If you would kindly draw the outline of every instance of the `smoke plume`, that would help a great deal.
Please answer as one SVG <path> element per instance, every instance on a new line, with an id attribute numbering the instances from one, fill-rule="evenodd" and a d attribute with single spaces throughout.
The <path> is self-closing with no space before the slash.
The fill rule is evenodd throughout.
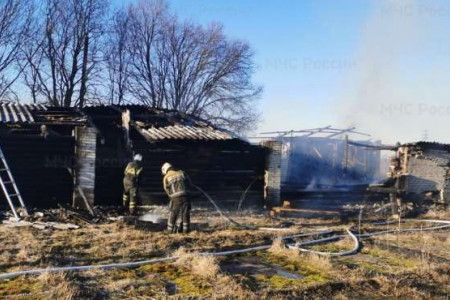
<path id="1" fill-rule="evenodd" d="M 450 3 L 442 1 L 396 0 L 374 1 L 372 11 L 361 33 L 360 45 L 355 60 L 357 65 L 349 76 L 343 80 L 342 91 L 338 98 L 337 109 L 342 117 L 340 126 L 357 126 L 360 130 L 368 132 L 387 143 L 404 142 L 411 142 L 425 139 L 450 143 L 448 128 L 450 117 L 450 75 L 450 44 L 444 33 L 450 22 Z"/>

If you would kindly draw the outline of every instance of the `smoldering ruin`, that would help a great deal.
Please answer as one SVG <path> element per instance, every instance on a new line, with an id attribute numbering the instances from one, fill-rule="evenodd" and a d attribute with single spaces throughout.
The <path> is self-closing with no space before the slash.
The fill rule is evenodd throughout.
<path id="1" fill-rule="evenodd" d="M 448 43 L 442 30 L 449 26 L 445 6 L 433 0 L 425 6 L 417 0 L 353 1 L 350 8 L 340 1 L 249 2 L 132 0 L 127 4 L 104 0 L 2 0 L 0 6 L 0 299 L 252 299 L 448 299 L 450 294 L 450 148 L 448 136 Z"/>
<path id="2" fill-rule="evenodd" d="M 182 236 L 182 245 L 196 253 L 187 258 L 193 264 L 210 255 L 217 256 L 203 272 L 222 269 L 192 285 L 196 295 L 211 295 L 211 291 L 200 286 L 215 277 L 227 281 L 244 275 L 257 281 L 251 285 L 245 285 L 242 293 L 258 297 L 254 289 L 264 277 L 266 290 L 278 293 L 278 281 L 292 293 L 308 293 L 337 280 L 337 274 L 350 263 L 360 267 L 355 273 L 365 272 L 367 256 L 381 255 L 404 263 L 386 263 L 384 271 L 375 271 L 380 277 L 394 267 L 399 270 L 399 279 L 407 272 L 427 276 L 418 257 L 421 245 L 410 238 L 429 230 L 433 237 L 434 253 L 429 253 L 428 263 L 450 261 L 439 247 L 441 232 L 449 227 L 446 208 L 450 200 L 450 146 L 442 144 L 426 142 L 386 145 L 353 127 L 344 129 L 328 127 L 267 133 L 248 141 L 197 118 L 174 111 L 160 110 L 138 105 L 118 106 L 88 106 L 83 109 L 1 103 L 0 146 L 2 150 L 2 204 L 4 219 L 1 232 L 35 232 L 32 240 L 6 242 L 3 254 L 16 251 L 11 248 L 17 243 L 28 249 L 26 254 L 17 253 L 34 262 L 29 270 L 16 271 L 3 260 L 1 279 L 17 283 L 20 287 L 0 291 L 2 295 L 29 291 L 31 296 L 40 289 L 29 282 L 31 274 L 98 270 L 82 278 L 79 288 L 93 275 L 108 281 L 110 268 L 129 272 L 156 271 L 163 278 L 173 278 L 179 291 L 150 292 L 147 282 L 138 294 L 145 295 L 181 294 L 192 295 L 180 280 L 187 280 L 194 268 L 184 265 L 185 275 L 173 275 L 168 268 L 179 260 L 179 251 L 160 258 L 149 259 L 139 241 L 159 239 L 168 245 L 154 247 L 155 254 L 172 248 L 170 235 L 161 235 L 167 223 L 167 202 L 161 182 L 160 167 L 167 160 L 186 171 L 198 189 L 193 191 L 193 233 Z M 142 153 L 144 170 L 138 201 L 138 216 L 125 216 L 121 201 L 123 169 L 135 153 Z M 70 229 L 74 234 L 89 235 L 95 231 L 103 246 L 103 250 L 97 249 L 99 241 L 88 237 L 87 251 L 79 252 L 76 242 L 65 233 Z M 42 269 L 49 259 L 54 260 L 55 234 L 64 238 L 63 249 L 53 268 Z M 136 252 L 135 258 L 109 259 L 105 258 L 117 246 Z M 84 291 L 76 288 L 68 294 L 89 298 L 98 295 L 98 290 Z M 396 249 L 383 247 L 389 239 L 377 238 L 381 235 L 397 236 Z M 108 236 L 117 230 L 113 226 L 120 226 L 123 235 L 111 245 Z M 380 293 L 368 288 L 359 294 L 350 283 L 349 294 L 358 295 Z M 107 295 L 130 295 L 132 288 L 122 292 L 112 287 Z M 445 290 L 421 290 L 422 295 L 445 295 Z M 93 254 L 105 257 L 93 264 L 86 263 Z M 232 240 L 221 235 L 231 227 L 234 231 Z M 230 246 L 208 245 L 224 238 Z M 278 237 L 273 244 L 261 245 L 257 240 L 268 241 Z M 321 224 L 328 224 L 326 231 L 314 229 Z M 233 293 L 222 286 L 223 293 L 233 298 Z M 65 275 L 57 280 L 71 282 L 72 278 Z M 379 220 L 395 216 L 393 223 Z M 291 269 L 285 265 L 295 262 L 298 266 Z M 127 275 L 121 271 L 114 271 L 121 278 Z M 66 260 L 68 256 L 74 257 L 68 267 Z M 339 289 L 330 291 L 328 295 L 339 293 Z M 43 255 L 36 260 L 37 250 Z M 383 224 L 389 228 L 380 231 Z M 297 251 L 308 253 L 301 256 Z"/>

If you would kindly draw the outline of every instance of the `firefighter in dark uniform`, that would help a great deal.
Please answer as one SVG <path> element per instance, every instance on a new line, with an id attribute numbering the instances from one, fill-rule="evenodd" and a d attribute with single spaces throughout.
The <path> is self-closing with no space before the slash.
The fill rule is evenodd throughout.
<path id="1" fill-rule="evenodd" d="M 188 195 L 187 185 L 188 183 L 187 177 L 183 171 L 174 169 L 170 163 L 165 163 L 161 169 L 163 176 L 164 174 L 163 183 L 164 189 L 170 200 L 169 206 L 170 212 L 167 227 L 167 231 L 170 233 L 175 233 L 180 232 L 185 233 L 189 233 L 190 229 L 190 216 L 191 204 Z"/>
<path id="2" fill-rule="evenodd" d="M 124 186 L 123 201 L 123 205 L 125 209 L 129 208 L 129 214 L 135 214 L 140 175 L 141 175 L 143 169 L 142 164 L 142 155 L 136 154 L 132 162 L 128 163 L 125 169 L 123 182 Z"/>

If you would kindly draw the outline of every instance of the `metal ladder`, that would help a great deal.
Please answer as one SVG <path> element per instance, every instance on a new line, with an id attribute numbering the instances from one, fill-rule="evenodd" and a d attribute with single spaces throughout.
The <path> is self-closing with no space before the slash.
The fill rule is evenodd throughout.
<path id="1" fill-rule="evenodd" d="M 21 220 L 17 212 L 16 207 L 13 203 L 18 201 L 24 212 L 25 216 L 28 216 L 28 212 L 21 195 L 15 182 L 10 169 L 8 165 L 1 147 L 0 148 L 0 184 L 3 190 L 5 197 L 7 200 L 16 220 Z"/>

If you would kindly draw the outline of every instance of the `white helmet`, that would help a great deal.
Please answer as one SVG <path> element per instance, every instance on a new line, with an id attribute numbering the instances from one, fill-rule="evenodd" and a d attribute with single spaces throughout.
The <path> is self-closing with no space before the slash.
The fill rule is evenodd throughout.
<path id="1" fill-rule="evenodd" d="M 163 164 L 161 168 L 162 175 L 166 175 L 168 170 L 173 167 L 172 166 L 170 163 L 167 162 Z"/>
<path id="2" fill-rule="evenodd" d="M 134 156 L 134 160 L 137 161 L 141 162 L 143 157 L 142 156 L 141 154 L 137 154 Z"/>

